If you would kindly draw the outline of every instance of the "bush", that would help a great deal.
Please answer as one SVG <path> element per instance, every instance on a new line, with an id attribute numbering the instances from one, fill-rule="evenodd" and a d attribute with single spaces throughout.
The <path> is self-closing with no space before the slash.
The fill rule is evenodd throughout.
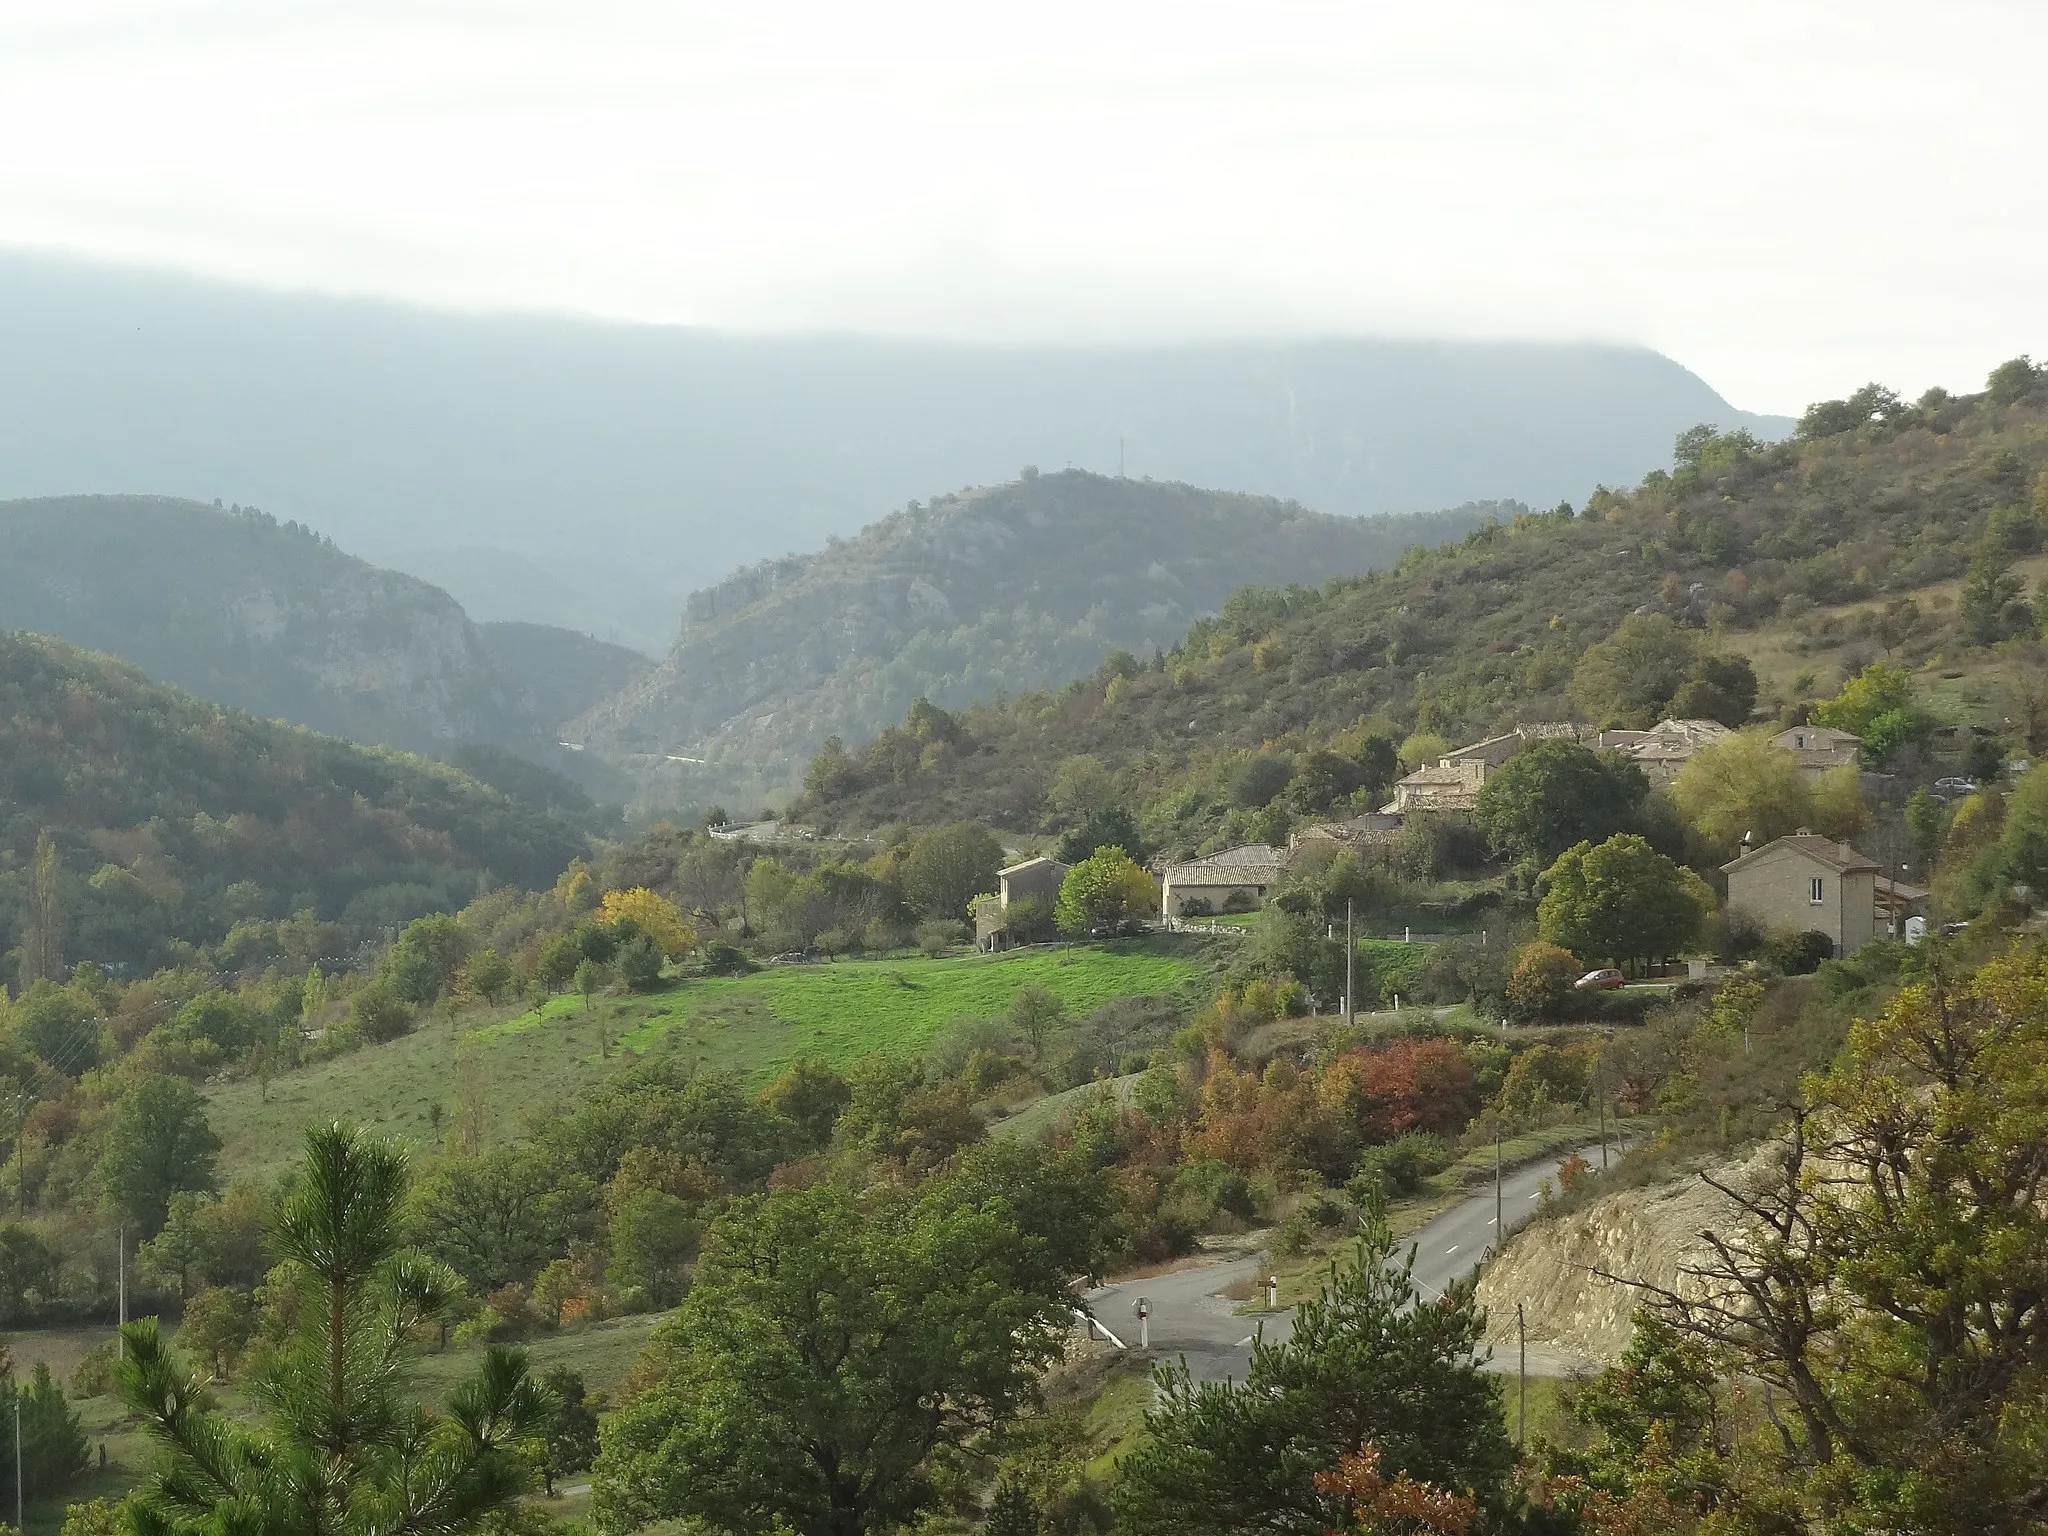
<path id="1" fill-rule="evenodd" d="M 1192 897 L 1182 901 L 1179 915 L 1186 917 L 1208 917 L 1213 915 L 1213 906 L 1206 897 Z"/>
<path id="2" fill-rule="evenodd" d="M 631 939 L 620 947 L 616 962 L 619 975 L 630 989 L 637 992 L 650 990 L 659 985 L 663 966 L 663 954 L 653 940 L 643 934 Z"/>
<path id="3" fill-rule="evenodd" d="M 1517 955 L 1512 974 L 1505 988 L 1506 997 L 1517 1018 L 1526 1021 L 1557 1015 L 1570 1000 L 1580 967 L 1576 957 L 1559 946 L 1538 940 L 1524 946 Z"/>
<path id="4" fill-rule="evenodd" d="M 920 950 L 928 956 L 935 957 L 954 947 L 967 941 L 968 933 L 964 924 L 953 920 L 933 919 L 920 924 L 917 930 L 917 939 Z"/>
<path id="5" fill-rule="evenodd" d="M 1818 970 L 1822 963 L 1833 958 L 1834 946 L 1828 935 L 1817 931 L 1800 931 L 1785 929 L 1769 934 L 1763 943 L 1761 958 L 1766 965 L 1783 975 L 1792 976 L 1811 974 Z"/>
<path id="6" fill-rule="evenodd" d="M 1443 1139 L 1426 1133 L 1407 1133 L 1386 1144 L 1366 1148 L 1347 1187 L 1354 1201 L 1363 1206 L 1375 1194 L 1393 1196 L 1413 1194 L 1420 1188 L 1424 1179 L 1450 1166 L 1453 1157 Z"/>
<path id="7" fill-rule="evenodd" d="M 715 976 L 741 976 L 755 972 L 760 968 L 740 950 L 729 943 L 716 940 L 705 947 L 705 974 Z"/>
<path id="8" fill-rule="evenodd" d="M 409 1033 L 413 1026 L 413 1010 L 379 979 L 364 987 L 352 1000 L 349 1018 L 362 1040 L 371 1043 L 383 1043 Z"/>
<path id="9" fill-rule="evenodd" d="M 1224 898 L 1221 909 L 1224 914 L 1239 914 L 1248 913 L 1257 909 L 1257 901 L 1251 893 L 1242 889 L 1234 889 Z M 1206 911 L 1208 904 L 1197 897 Z"/>
<path id="10" fill-rule="evenodd" d="M 1335 1229 L 1343 1219 L 1343 1211 L 1325 1196 L 1319 1196 L 1315 1200 L 1303 1202 L 1281 1222 L 1272 1239 L 1272 1252 L 1279 1257 L 1295 1257 L 1305 1252 L 1327 1231 Z"/>

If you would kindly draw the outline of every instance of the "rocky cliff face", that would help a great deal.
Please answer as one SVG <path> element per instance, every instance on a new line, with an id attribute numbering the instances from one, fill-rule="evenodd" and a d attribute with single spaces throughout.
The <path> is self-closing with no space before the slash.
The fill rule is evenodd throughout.
<path id="1" fill-rule="evenodd" d="M 793 784 L 827 736 L 859 741 L 899 719 L 920 694 L 946 706 L 1041 687 L 1093 671 L 1112 649 L 1142 654 L 1179 643 L 1189 625 L 1245 584 L 1310 583 L 1393 563 L 1408 545 L 1458 535 L 1501 509 L 1492 503 L 1419 518 L 1363 519 L 1324 516 L 1282 501 L 1069 471 L 951 495 L 898 513 L 818 553 L 751 567 L 689 598 L 675 646 L 659 665 L 571 727 L 592 750 L 656 766 L 680 758 L 707 759 L 713 770 L 747 770 L 763 788 Z"/>
<path id="2" fill-rule="evenodd" d="M 241 509 L 226 511 L 164 497 L 74 497 L 0 503 L 0 627 L 38 632 L 127 658 L 154 679 L 219 702 L 358 740 L 441 754 L 462 743 L 484 741 L 518 749 L 552 750 L 519 682 L 501 671 L 462 608 L 440 588 L 350 557 L 310 531 Z"/>
<path id="3" fill-rule="evenodd" d="M 1694 1174 L 1662 1185 L 1618 1191 L 1577 1212 L 1534 1222 L 1517 1233 L 1482 1273 L 1478 1298 L 1488 1314 L 1488 1342 L 1510 1363 L 1515 1356 L 1517 1303 L 1523 1307 L 1529 1348 L 1559 1366 L 1603 1366 L 1617 1361 L 1629 1343 L 1633 1315 L 1645 1294 L 1625 1281 L 1633 1280 L 1691 1295 L 1697 1284 L 1683 1271 L 1706 1256 L 1701 1229 L 1727 1230 L 1737 1215 L 1733 1203 Z M 1762 1171 L 1760 1161 L 1717 1166 L 1714 1176 L 1736 1188 Z"/>

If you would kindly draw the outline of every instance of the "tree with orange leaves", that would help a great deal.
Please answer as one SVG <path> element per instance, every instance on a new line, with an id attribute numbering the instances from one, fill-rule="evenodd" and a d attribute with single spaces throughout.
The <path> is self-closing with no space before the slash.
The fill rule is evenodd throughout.
<path id="1" fill-rule="evenodd" d="M 1368 1440 L 1358 1450 L 1343 1457 L 1335 1468 L 1316 1473 L 1314 1483 L 1318 1491 L 1343 1498 L 1352 1508 L 1352 1520 L 1330 1536 L 1405 1536 L 1414 1532 L 1429 1532 L 1444 1536 L 1465 1536 L 1478 1518 L 1478 1507 L 1474 1499 L 1416 1480 L 1403 1471 L 1389 1480 L 1379 1475 L 1380 1451 Z"/>

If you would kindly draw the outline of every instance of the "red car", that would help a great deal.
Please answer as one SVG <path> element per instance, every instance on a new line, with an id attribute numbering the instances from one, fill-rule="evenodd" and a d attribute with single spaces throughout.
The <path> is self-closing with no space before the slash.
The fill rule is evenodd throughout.
<path id="1" fill-rule="evenodd" d="M 1609 990 L 1621 988 L 1625 985 L 1626 979 L 1620 970 L 1612 968 L 1604 968 L 1590 971 L 1577 980 L 1574 985 L 1576 990 Z"/>

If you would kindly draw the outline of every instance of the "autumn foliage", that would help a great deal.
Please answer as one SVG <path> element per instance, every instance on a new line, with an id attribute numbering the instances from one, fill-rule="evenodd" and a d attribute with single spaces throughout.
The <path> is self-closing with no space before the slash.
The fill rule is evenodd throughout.
<path id="1" fill-rule="evenodd" d="M 1336 1468 L 1316 1473 L 1313 1481 L 1318 1491 L 1343 1497 L 1352 1507 L 1353 1522 L 1332 1536 L 1378 1536 L 1382 1533 L 1421 1531 L 1447 1536 L 1466 1536 L 1480 1513 L 1474 1500 L 1399 1473 L 1389 1481 L 1379 1474 L 1380 1451 L 1369 1440 L 1356 1452 L 1342 1458 Z"/>

